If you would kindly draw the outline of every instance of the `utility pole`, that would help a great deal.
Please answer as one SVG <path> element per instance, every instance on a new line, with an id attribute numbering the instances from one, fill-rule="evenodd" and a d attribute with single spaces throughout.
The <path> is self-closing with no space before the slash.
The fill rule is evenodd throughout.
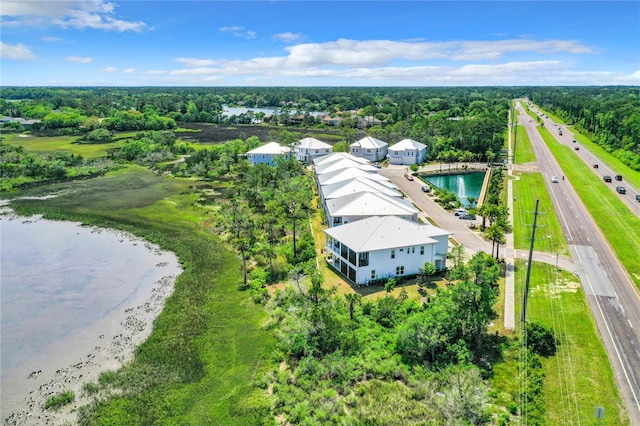
<path id="1" fill-rule="evenodd" d="M 535 235 L 537 224 L 538 211 L 539 199 L 535 201 L 536 203 L 534 215 L 534 219 L 532 229 L 532 234 L 530 242 L 530 247 L 529 251 L 527 269 L 525 283 L 525 288 L 523 298 L 523 303 L 521 315 L 521 322 L 524 323 L 526 322 L 526 313 L 528 297 L 529 286 L 530 278 L 532 263 L 532 259 L 535 240 Z"/>

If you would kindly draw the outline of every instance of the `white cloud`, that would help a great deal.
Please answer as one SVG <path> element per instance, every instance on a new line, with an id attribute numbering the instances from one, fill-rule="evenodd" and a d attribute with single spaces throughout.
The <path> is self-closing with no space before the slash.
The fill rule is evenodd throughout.
<path id="1" fill-rule="evenodd" d="M 127 68 L 122 71 L 123 73 L 127 73 L 130 74 L 135 72 L 136 70 L 133 68 Z"/>
<path id="2" fill-rule="evenodd" d="M 185 64 L 185 66 L 190 67 L 205 67 L 215 65 L 217 61 L 209 59 L 187 58 L 181 57 L 183 58 L 176 58 L 172 61 Z"/>
<path id="3" fill-rule="evenodd" d="M 237 37 L 249 39 L 255 39 L 257 34 L 255 31 L 247 30 L 242 26 L 224 26 L 218 28 L 219 31 L 225 33 L 230 33 Z"/>
<path id="4" fill-rule="evenodd" d="M 290 43 L 304 39 L 305 37 L 302 33 L 298 33 L 284 32 L 286 33 L 273 34 L 272 39 L 280 41 L 287 43 Z"/>
<path id="5" fill-rule="evenodd" d="M 0 58 L 4 59 L 17 60 L 28 60 L 36 58 L 35 56 L 29 48 L 23 44 L 19 44 L 11 45 L 0 41 Z"/>
<path id="6" fill-rule="evenodd" d="M 48 36 L 44 36 L 40 39 L 46 42 L 54 43 L 58 43 L 63 41 L 63 39 L 58 37 Z"/>
<path id="7" fill-rule="evenodd" d="M 83 57 L 71 56 L 67 56 L 65 59 L 65 61 L 71 62 L 82 63 L 91 63 L 93 60 L 93 58 L 89 57 Z"/>
<path id="8" fill-rule="evenodd" d="M 172 76 L 173 75 L 203 75 L 212 74 L 218 71 L 217 70 L 216 68 L 205 67 L 201 67 L 199 68 L 191 68 L 179 70 L 175 70 L 171 71 Z"/>
<path id="9" fill-rule="evenodd" d="M 107 72 L 110 73 L 118 71 L 118 68 L 114 67 L 107 67 L 102 70 L 103 72 Z"/>
<path id="10" fill-rule="evenodd" d="M 168 72 L 165 70 L 146 70 L 148 71 L 143 71 L 142 74 L 153 75 L 167 74 L 166 73 Z"/>
<path id="11" fill-rule="evenodd" d="M 129 21 L 121 19 L 115 16 L 115 4 L 101 0 L 60 0 L 58 1 L 3 1 L 1 12 L 3 25 L 14 26 L 20 25 L 27 26 L 50 24 L 65 28 L 70 27 L 82 29 L 89 28 L 121 32 L 130 31 L 139 32 L 149 28 L 143 21 Z"/>

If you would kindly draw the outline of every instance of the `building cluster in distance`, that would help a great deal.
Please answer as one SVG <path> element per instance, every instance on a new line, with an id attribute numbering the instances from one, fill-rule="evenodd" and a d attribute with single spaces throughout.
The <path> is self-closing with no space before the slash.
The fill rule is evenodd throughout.
<path id="1" fill-rule="evenodd" d="M 426 145 L 406 138 L 389 148 L 387 143 L 371 137 L 366 137 L 350 145 L 350 153 L 333 153 L 332 146 L 313 138 L 304 138 L 292 149 L 270 142 L 247 153 L 247 160 L 254 165 L 261 163 L 274 164 L 277 157 L 294 155 L 299 160 L 312 166 L 326 220 L 324 253 L 326 262 L 356 286 L 383 282 L 389 279 L 417 275 L 426 262 L 432 262 L 438 271 L 445 268 L 450 232 L 429 224 L 418 222 L 419 211 L 398 189 L 389 179 L 379 174 L 379 162 L 388 158 L 390 164 L 407 165 L 421 163 L 426 157 Z"/>

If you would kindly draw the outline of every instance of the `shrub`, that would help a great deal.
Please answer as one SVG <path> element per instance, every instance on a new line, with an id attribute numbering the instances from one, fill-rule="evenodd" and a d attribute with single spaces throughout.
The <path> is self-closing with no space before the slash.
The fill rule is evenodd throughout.
<path id="1" fill-rule="evenodd" d="M 57 409 L 61 407 L 70 403 L 75 400 L 75 396 L 74 391 L 68 390 L 59 394 L 53 395 L 47 399 L 45 405 L 45 409 Z"/>

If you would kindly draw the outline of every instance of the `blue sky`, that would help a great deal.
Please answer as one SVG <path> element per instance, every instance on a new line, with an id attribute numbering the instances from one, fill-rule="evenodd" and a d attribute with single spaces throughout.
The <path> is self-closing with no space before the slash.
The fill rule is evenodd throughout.
<path id="1" fill-rule="evenodd" d="M 52 86 L 435 86 L 538 85 L 640 85 L 640 1 L 534 1 L 470 1 L 164 1 L 109 1 L 103 0 L 61 1 L 1 0 L 0 79 L 1 85 Z"/>

